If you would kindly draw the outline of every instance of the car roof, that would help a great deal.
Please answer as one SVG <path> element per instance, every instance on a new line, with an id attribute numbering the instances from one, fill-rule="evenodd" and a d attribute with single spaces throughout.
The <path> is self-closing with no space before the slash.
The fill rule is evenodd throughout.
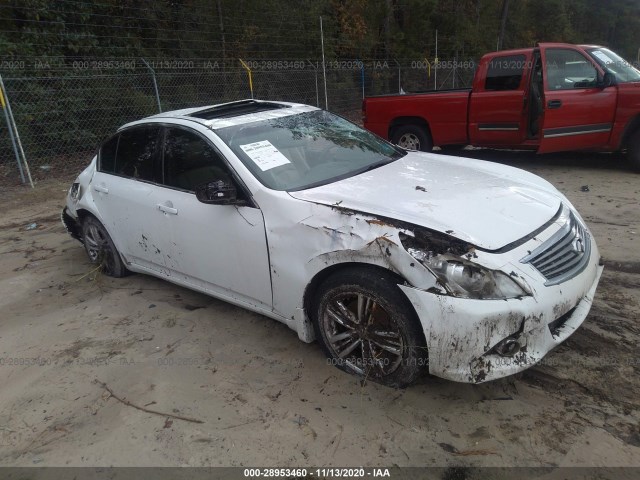
<path id="1" fill-rule="evenodd" d="M 287 102 L 257 100 L 253 99 L 246 99 L 237 101 L 198 107 L 181 109 L 159 113 L 124 125 L 117 130 L 120 130 L 141 124 L 162 122 L 163 120 L 178 119 L 199 123 L 213 130 L 225 127 L 249 123 L 272 118 L 278 118 L 321 109 L 309 105 Z"/>

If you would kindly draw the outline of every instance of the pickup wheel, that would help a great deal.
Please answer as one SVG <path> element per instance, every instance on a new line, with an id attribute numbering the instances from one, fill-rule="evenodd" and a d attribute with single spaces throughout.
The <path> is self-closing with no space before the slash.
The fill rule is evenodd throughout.
<path id="1" fill-rule="evenodd" d="M 433 142 L 431 136 L 424 128 L 417 125 L 402 125 L 395 129 L 391 139 L 392 143 L 409 150 L 415 150 L 428 152 L 432 150 L 433 146 Z"/>
<path id="2" fill-rule="evenodd" d="M 633 170 L 640 172 L 640 129 L 634 133 L 629 142 L 627 152 L 627 158 L 630 165 Z"/>

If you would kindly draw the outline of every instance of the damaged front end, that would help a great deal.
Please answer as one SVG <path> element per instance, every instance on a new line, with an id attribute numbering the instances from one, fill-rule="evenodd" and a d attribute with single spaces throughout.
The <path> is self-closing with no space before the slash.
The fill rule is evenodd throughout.
<path id="1" fill-rule="evenodd" d="M 429 371 L 434 375 L 460 382 L 477 383 L 492 380 L 520 372 L 540 362 L 546 354 L 569 337 L 581 324 L 589 312 L 602 271 L 595 242 L 589 238 L 592 255 L 584 271 L 560 285 L 548 286 L 532 266 L 516 261 L 542 239 L 533 239 L 511 251 L 498 254 L 479 250 L 460 254 L 461 250 L 443 254 L 417 243 L 416 238 L 403 238 L 403 244 L 412 256 L 420 260 L 438 279 L 439 290 L 426 291 L 406 285 L 400 286 L 414 306 L 423 325 L 429 353 Z"/>
<path id="2" fill-rule="evenodd" d="M 417 229 L 412 237 L 404 233 L 398 234 L 402 244 L 408 253 L 428 269 L 438 280 L 438 284 L 441 288 L 432 293 L 445 294 L 461 298 L 478 299 L 500 299 L 519 298 L 530 294 L 523 285 L 517 283 L 515 279 L 498 270 L 492 270 L 471 261 L 473 257 L 477 258 L 474 247 L 452 238 L 423 229 Z"/>
<path id="3" fill-rule="evenodd" d="M 541 361 L 545 355 L 571 335 L 584 320 L 590 308 L 602 270 L 598 263 L 599 256 L 594 240 L 590 238 L 591 259 L 584 271 L 560 285 L 548 286 L 533 265 L 518 261 L 538 245 L 553 237 L 554 228 L 550 228 L 506 251 L 487 251 L 455 237 L 453 231 L 445 233 L 387 218 L 340 208 L 340 227 L 328 227 L 328 223 L 316 223 L 320 217 L 305 218 L 303 225 L 324 231 L 329 244 L 326 252 L 309 261 L 308 266 L 315 269 L 346 262 L 360 262 L 377 264 L 396 273 L 405 280 L 399 286 L 413 305 L 422 326 L 427 344 L 430 373 L 443 378 L 468 383 L 480 383 L 517 373 Z"/>

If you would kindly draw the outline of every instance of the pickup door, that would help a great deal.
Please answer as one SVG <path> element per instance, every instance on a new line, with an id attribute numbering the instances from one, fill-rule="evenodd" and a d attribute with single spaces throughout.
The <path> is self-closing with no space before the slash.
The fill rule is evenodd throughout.
<path id="1" fill-rule="evenodd" d="M 585 149 L 602 146 L 608 143 L 615 116 L 617 97 L 617 90 L 615 86 L 604 88 L 597 88 L 598 79 L 604 73 L 582 50 L 565 46 L 548 46 L 540 45 L 544 69 L 544 115 L 542 136 L 538 153 Z"/>
<path id="2" fill-rule="evenodd" d="M 517 52 L 496 56 L 481 64 L 475 78 L 469 106 L 469 136 L 471 144 L 476 145 L 499 146 L 517 146 L 522 144 L 526 138 L 527 132 L 527 94 L 532 61 L 532 50 Z"/>

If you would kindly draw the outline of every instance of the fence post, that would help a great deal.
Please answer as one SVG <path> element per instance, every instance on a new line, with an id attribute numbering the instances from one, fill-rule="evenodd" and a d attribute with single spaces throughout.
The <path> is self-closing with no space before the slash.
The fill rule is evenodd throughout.
<path id="1" fill-rule="evenodd" d="M 398 67 L 398 94 L 400 94 L 402 93 L 401 80 L 401 66 L 397 59 L 394 59 L 394 60 Z"/>
<path id="2" fill-rule="evenodd" d="M 20 138 L 16 123 L 12 111 L 8 95 L 1 74 L 0 76 L 0 88 L 3 92 L 4 96 L 3 100 L 6 105 L 6 111 L 11 121 L 15 135 L 15 140 L 16 140 L 22 157 L 29 181 L 31 187 L 35 189 L 28 164 Z"/>
<path id="3" fill-rule="evenodd" d="M 248 74 L 249 84 L 251 95 L 251 99 L 255 98 L 254 97 L 253 90 L 252 76 L 252 72 L 249 66 L 241 59 L 239 59 L 243 67 L 247 70 Z"/>
<path id="4" fill-rule="evenodd" d="M 438 59 L 438 30 L 436 30 L 435 33 L 435 48 L 434 77 L 434 89 L 436 90 L 438 89 L 437 84 L 437 79 Z"/>
<path id="5" fill-rule="evenodd" d="M 9 134 L 13 148 L 17 163 L 22 183 L 24 184 L 26 182 L 22 165 L 15 139 L 13 131 L 6 107 L 5 103 L 2 89 L 0 89 L 0 106 L 2 107 L 6 121 Z"/>
<path id="6" fill-rule="evenodd" d="M 321 44 L 322 57 L 323 69 L 324 86 L 325 100 L 325 110 L 328 110 L 328 99 L 327 90 L 326 71 L 325 58 L 324 43 L 323 26 L 322 17 L 320 17 L 320 22 Z"/>
<path id="7" fill-rule="evenodd" d="M 307 60 L 309 64 L 314 70 L 315 81 L 316 99 L 316 106 L 319 107 L 319 97 L 318 78 L 318 69 L 317 62 L 315 66 L 314 65 L 310 60 Z"/>
<path id="8" fill-rule="evenodd" d="M 365 77 L 364 62 L 361 62 L 361 74 L 362 94 L 362 99 L 366 98 L 365 97 Z"/>
<path id="9" fill-rule="evenodd" d="M 318 62 L 316 62 L 315 71 L 315 79 L 316 93 L 316 97 L 317 107 L 320 107 L 319 95 L 318 78 Z"/>
<path id="10" fill-rule="evenodd" d="M 154 87 L 155 94 L 158 106 L 159 112 L 162 113 L 162 109 L 161 104 L 158 87 L 157 85 L 155 72 L 154 70 L 148 63 L 144 58 L 140 58 L 150 72 L 151 74 Z"/>
<path id="11" fill-rule="evenodd" d="M 457 69 L 457 53 L 454 61 L 453 72 L 452 84 L 452 88 L 455 89 L 455 84 Z"/>

